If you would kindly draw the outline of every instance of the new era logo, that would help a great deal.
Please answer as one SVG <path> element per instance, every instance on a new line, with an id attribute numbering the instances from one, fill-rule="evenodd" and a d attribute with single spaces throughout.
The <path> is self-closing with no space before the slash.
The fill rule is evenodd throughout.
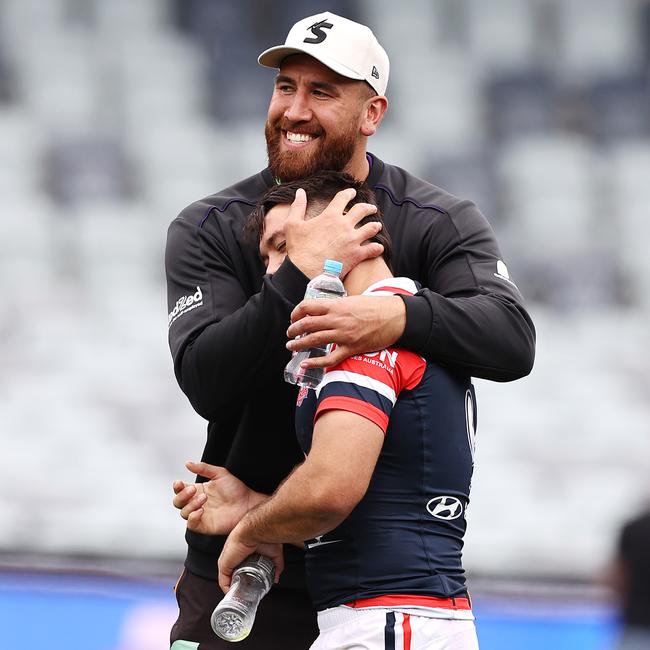
<path id="1" fill-rule="evenodd" d="M 371 76 L 377 79 L 379 79 L 379 73 L 376 67 L 374 65 L 371 72 Z"/>

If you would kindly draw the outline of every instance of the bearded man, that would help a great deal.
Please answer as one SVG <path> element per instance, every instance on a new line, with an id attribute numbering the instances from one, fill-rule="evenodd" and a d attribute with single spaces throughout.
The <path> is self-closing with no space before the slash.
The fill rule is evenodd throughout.
<path id="1" fill-rule="evenodd" d="M 309 364 L 332 365 L 351 355 L 394 347 L 406 348 L 456 373 L 498 381 L 511 381 L 529 373 L 533 365 L 535 332 L 518 289 L 509 276 L 491 228 L 477 207 L 367 153 L 367 140 L 379 127 L 387 109 L 388 57 L 369 28 L 328 12 L 300 20 L 292 27 L 284 44 L 262 52 L 259 63 L 278 69 L 265 128 L 269 166 L 262 171 L 186 208 L 170 225 L 166 255 L 169 311 L 169 339 L 176 377 L 195 410 L 210 422 L 202 462 L 225 467 L 252 490 L 270 495 L 303 456 L 293 433 L 297 389 L 283 381 L 282 371 L 292 350 L 335 341 L 335 352 Z M 345 212 L 354 190 L 341 191 L 321 214 L 305 222 L 306 194 L 298 191 L 282 236 L 273 245 L 288 255 L 273 274 L 266 274 L 256 245 L 246 240 L 243 226 L 254 207 L 272 184 L 301 179 L 321 169 L 344 171 L 373 189 L 393 243 L 393 265 L 396 275 L 411 277 L 423 287 L 416 295 L 354 296 L 335 301 L 302 301 L 307 281 L 321 271 L 324 258 L 345 260 L 344 275 L 361 261 L 382 254 L 381 244 L 368 242 L 382 226 L 377 222 L 356 225 L 377 208 L 365 203 Z M 173 650 L 227 648 L 210 630 L 209 616 L 222 594 L 217 582 L 217 561 L 226 538 L 188 532 L 185 568 L 176 589 L 180 612 L 171 636 Z M 262 602 L 252 634 L 241 644 L 241 648 L 297 650 L 307 648 L 318 635 L 315 615 L 306 593 L 302 552 L 297 547 L 285 547 L 283 576 Z M 175 504 L 178 508 L 192 500 L 195 488 L 177 482 Z"/>

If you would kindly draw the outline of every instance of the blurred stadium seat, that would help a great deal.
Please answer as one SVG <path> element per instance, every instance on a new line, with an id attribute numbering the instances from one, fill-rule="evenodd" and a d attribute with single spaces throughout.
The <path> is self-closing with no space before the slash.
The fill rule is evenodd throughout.
<path id="1" fill-rule="evenodd" d="M 57 139 L 51 142 L 45 159 L 46 183 L 52 198 L 65 205 L 73 205 L 77 202 L 109 200 L 117 203 L 126 198 L 130 190 L 129 165 L 119 141 L 114 137 L 96 132 L 80 134 Z"/>
<path id="2" fill-rule="evenodd" d="M 568 81 L 573 80 L 586 81 L 603 77 L 625 75 L 639 67 L 641 58 L 641 34 L 638 28 L 640 2 L 634 0 L 623 2 L 616 0 L 573 0 L 569 2 L 556 2 L 558 39 L 557 64 L 556 73 L 562 78 Z"/>
<path id="3" fill-rule="evenodd" d="M 550 135 L 516 139 L 504 144 L 498 170 L 502 196 L 509 217 L 505 240 L 510 243 L 510 258 L 519 272 L 523 292 L 535 299 L 563 308 L 580 309 L 591 304 L 612 304 L 616 295 L 616 256 L 611 247 L 611 233 L 616 229 L 611 220 L 606 220 L 600 207 L 599 194 L 601 162 L 597 152 L 586 138 L 579 135 Z"/>
<path id="4" fill-rule="evenodd" d="M 468 40 L 468 52 L 473 64 L 482 71 L 492 74 L 502 74 L 532 67 L 536 61 L 536 5 L 526 0 L 494 0 L 488 4 L 481 0 L 469 0 L 465 1 Z"/>
<path id="5" fill-rule="evenodd" d="M 589 84 L 585 90 L 586 102 L 588 109 L 588 128 L 592 136 L 598 144 L 615 144 L 620 141 L 633 141 L 639 139 L 647 139 L 650 135 L 650 84 L 646 76 L 641 74 L 631 75 L 625 74 L 614 78 L 601 78 Z"/>
<path id="6" fill-rule="evenodd" d="M 612 149 L 608 161 L 608 174 L 611 180 L 611 192 L 610 206 L 612 217 L 616 223 L 615 240 L 618 263 L 624 273 L 624 281 L 629 300 L 647 309 L 650 305 L 650 256 L 648 252 L 648 243 L 650 239 L 650 220 L 648 219 L 650 202 L 650 186 L 648 174 L 650 167 L 650 140 L 645 139 L 631 142 L 622 142 Z"/>
<path id="7" fill-rule="evenodd" d="M 495 143 L 499 143 L 511 137 L 550 133 L 557 124 L 558 100 L 558 91 L 550 74 L 530 69 L 531 70 L 520 70 L 514 73 L 498 73 L 486 79 L 484 85 L 487 106 L 486 125 Z"/>

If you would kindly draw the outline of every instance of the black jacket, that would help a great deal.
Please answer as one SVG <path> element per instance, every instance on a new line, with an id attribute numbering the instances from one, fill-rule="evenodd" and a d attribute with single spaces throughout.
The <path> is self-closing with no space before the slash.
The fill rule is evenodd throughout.
<path id="1" fill-rule="evenodd" d="M 293 427 L 296 388 L 283 382 L 282 370 L 289 358 L 285 345 L 290 312 L 303 296 L 308 279 L 287 259 L 273 276 L 266 276 L 256 248 L 242 240 L 242 226 L 254 205 L 275 180 L 267 169 L 214 195 L 193 203 L 172 222 L 167 236 L 166 265 L 170 319 L 169 340 L 178 382 L 197 412 L 209 421 L 207 443 L 201 460 L 226 467 L 253 489 L 270 494 L 301 458 Z M 407 315 L 406 330 L 397 344 L 463 374 L 498 381 L 511 381 L 530 373 L 534 358 L 535 330 L 516 285 L 510 280 L 490 225 L 472 202 L 458 198 L 368 154 L 371 170 L 366 183 L 373 188 L 393 243 L 392 265 L 396 275 L 413 278 L 427 288 L 412 297 L 404 297 Z M 199 575 L 215 578 L 217 556 L 224 540 L 188 533 L 188 568 Z M 285 585 L 300 582 L 301 562 L 299 550 L 286 549 Z"/>

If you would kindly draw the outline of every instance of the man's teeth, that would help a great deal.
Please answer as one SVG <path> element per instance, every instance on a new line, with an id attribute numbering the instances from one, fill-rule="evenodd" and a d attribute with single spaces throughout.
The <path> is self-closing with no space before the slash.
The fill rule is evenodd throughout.
<path id="1" fill-rule="evenodd" d="M 307 134 L 295 133 L 287 131 L 286 134 L 287 139 L 291 142 L 307 142 L 313 140 L 314 136 Z"/>

